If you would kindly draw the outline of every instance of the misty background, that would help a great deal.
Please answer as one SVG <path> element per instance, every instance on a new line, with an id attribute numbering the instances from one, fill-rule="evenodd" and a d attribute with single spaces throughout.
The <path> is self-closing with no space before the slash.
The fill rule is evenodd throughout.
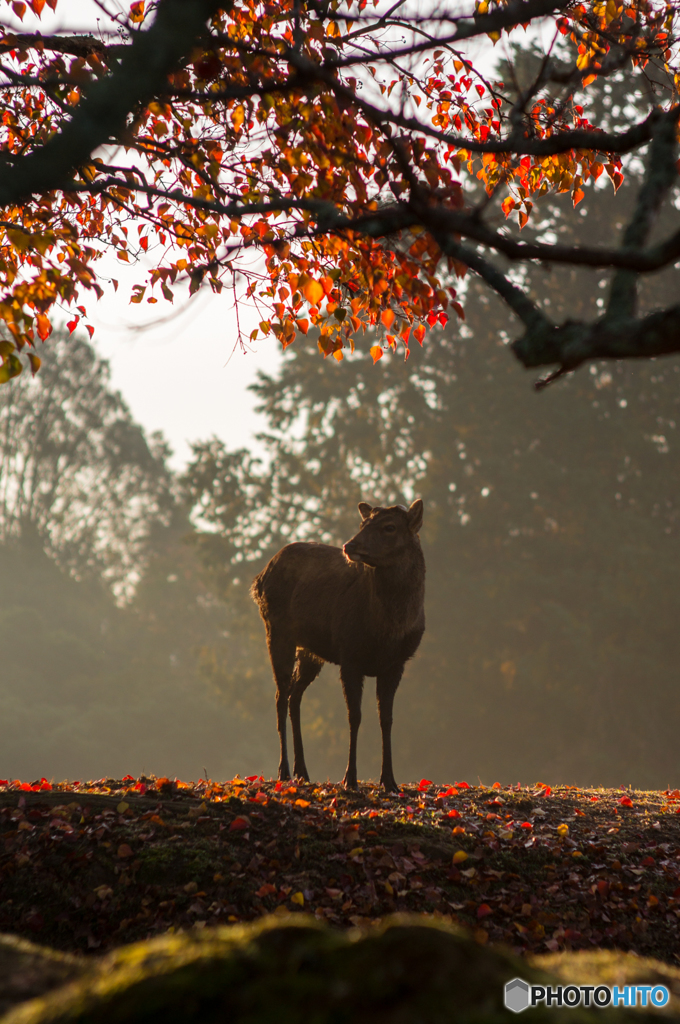
<path id="1" fill-rule="evenodd" d="M 537 395 L 506 346 L 517 330 L 511 316 L 480 282 L 470 275 L 463 286 L 466 320 L 429 332 L 422 350 L 386 356 L 374 367 L 363 338 L 360 352 L 342 362 L 321 359 L 314 339 L 301 337 L 251 387 L 262 432 L 250 446 L 233 447 L 217 436 L 197 436 L 180 470 L 162 433 L 146 433 L 112 383 L 108 364 L 85 337 L 53 334 L 41 355 L 45 364 L 34 380 L 27 372 L 0 390 L 0 775 L 4 778 L 78 779 L 151 773 L 188 779 L 275 774 L 278 760 L 273 687 L 262 625 L 247 590 L 254 575 L 283 544 L 301 538 L 341 544 L 359 529 L 358 500 L 387 504 L 423 497 L 426 511 L 421 537 L 427 564 L 427 629 L 421 648 L 407 669 L 395 702 L 394 745 L 397 780 L 416 779 L 661 786 L 677 781 L 679 636 L 677 617 L 680 358 L 586 367 Z M 640 185 L 634 164 L 617 196 L 601 180 L 572 211 L 568 196 L 545 196 L 524 235 L 605 241 L 617 234 Z M 326 666 L 303 700 L 303 730 L 312 778 L 340 780 L 345 770 L 348 731 L 337 666 Z M 556 317 L 590 317 L 603 303 L 608 274 L 531 265 L 514 271 Z M 360 778 L 379 777 L 380 743 L 372 680 L 367 680 L 359 745 Z M 594 123 L 623 124 L 630 113 L 629 84 L 609 80 L 592 93 Z M 678 270 L 670 269 L 645 281 L 642 306 L 651 310 L 678 293 Z M 528 52 L 519 60 L 528 75 L 534 58 Z M 669 206 L 665 227 L 680 219 Z"/>

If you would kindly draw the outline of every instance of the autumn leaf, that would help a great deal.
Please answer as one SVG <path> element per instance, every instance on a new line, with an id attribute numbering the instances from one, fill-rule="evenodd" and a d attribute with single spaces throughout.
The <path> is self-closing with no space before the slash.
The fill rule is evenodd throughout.
<path id="1" fill-rule="evenodd" d="M 317 281 L 311 278 L 303 287 L 302 292 L 305 298 L 312 306 L 316 306 L 320 302 L 324 295 L 324 290 L 321 284 Z"/>
<path id="2" fill-rule="evenodd" d="M 248 829 L 250 822 L 249 818 L 242 816 L 237 816 L 231 823 L 229 827 L 229 831 L 242 831 Z"/>
<path id="3" fill-rule="evenodd" d="M 370 348 L 370 355 L 372 356 L 374 364 L 380 359 L 381 359 L 384 353 L 382 347 L 377 345 L 375 345 Z"/>

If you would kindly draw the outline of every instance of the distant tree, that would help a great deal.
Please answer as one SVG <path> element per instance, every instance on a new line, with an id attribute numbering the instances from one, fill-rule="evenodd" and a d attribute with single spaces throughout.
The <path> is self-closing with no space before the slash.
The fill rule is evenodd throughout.
<path id="1" fill-rule="evenodd" d="M 175 502 L 172 479 L 166 464 L 167 448 L 159 434 L 148 440 L 119 394 L 110 388 L 108 363 L 97 356 L 89 342 L 76 335 L 70 339 L 66 331 L 57 334 L 41 373 L 32 380 L 28 374 L 16 378 L 0 391 L 0 543 L 34 530 L 51 557 L 77 577 L 101 576 L 120 597 L 129 594 L 143 571 L 144 545 L 154 521 L 166 521 Z"/>
<path id="2" fill-rule="evenodd" d="M 0 314 L 12 335 L 0 342 L 0 382 L 21 371 L 18 349 L 48 339 L 56 309 L 72 310 L 72 327 L 84 316 L 83 295 L 103 293 L 97 262 L 106 251 L 144 266 L 130 301 L 156 303 L 156 288 L 170 302 L 180 280 L 193 292 L 204 282 L 218 293 L 240 281 L 261 315 L 252 336 L 273 334 L 284 347 L 313 327 L 322 353 L 341 358 L 368 327 L 373 357 L 424 338 L 426 328 L 465 314 L 451 277 L 475 273 L 523 325 L 511 348 L 525 367 L 555 366 L 549 380 L 590 360 L 656 356 L 680 350 L 680 305 L 674 299 L 642 316 L 637 301 L 640 278 L 678 263 L 680 232 L 666 229 L 665 214 L 678 183 L 678 12 L 659 0 L 482 0 L 422 7 L 363 0 L 283 0 L 276 2 L 201 0 L 140 0 L 106 18 L 93 2 L 98 34 L 37 31 L 45 0 L 9 2 L 0 40 L 3 120 L 0 136 Z M 646 163 L 643 185 L 621 210 L 619 226 L 600 242 L 581 229 L 567 242 L 543 230 L 530 239 L 510 227 L 510 214 L 523 230 L 539 196 L 563 194 L 563 204 L 600 203 L 605 179 L 620 187 L 625 157 Z M 588 320 L 555 316 L 524 285 L 536 262 L 608 270 L 607 298 Z M 539 22 L 547 45 L 529 80 L 510 67 L 502 82 L 484 73 L 493 44 Z M 619 74 L 645 101 L 618 129 L 594 118 L 588 88 Z M 480 180 L 486 193 L 482 202 L 470 186 Z M 479 59 L 470 57 L 470 40 L 479 48 Z M 41 357 L 28 352 L 34 370 Z"/>

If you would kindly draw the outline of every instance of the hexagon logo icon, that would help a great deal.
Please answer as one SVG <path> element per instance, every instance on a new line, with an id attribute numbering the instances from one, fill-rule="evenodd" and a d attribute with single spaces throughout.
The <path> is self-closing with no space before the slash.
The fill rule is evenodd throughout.
<path id="1" fill-rule="evenodd" d="M 505 1007 L 513 1012 L 518 1013 L 523 1011 L 528 1008 L 530 1004 L 529 989 L 529 984 L 518 978 L 516 978 L 506 983 L 504 993 L 504 1003 Z"/>

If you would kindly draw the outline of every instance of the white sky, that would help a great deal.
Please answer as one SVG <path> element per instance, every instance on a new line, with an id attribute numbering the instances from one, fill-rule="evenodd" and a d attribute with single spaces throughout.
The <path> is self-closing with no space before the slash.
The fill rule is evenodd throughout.
<path id="1" fill-rule="evenodd" d="M 182 468 L 190 455 L 189 442 L 204 439 L 214 434 L 224 439 L 229 448 L 252 446 L 254 435 L 266 424 L 254 411 L 254 396 L 246 390 L 260 369 L 273 373 L 280 361 L 280 345 L 272 338 L 258 341 L 245 353 L 235 346 L 236 324 L 231 295 L 225 290 L 220 297 L 205 289 L 182 312 L 172 315 L 174 309 L 183 305 L 178 295 L 174 307 L 161 300 L 152 308 L 128 304 L 131 284 L 142 279 L 140 272 L 124 274 L 122 264 L 117 264 L 114 273 L 120 283 L 117 295 L 110 287 L 105 287 L 105 297 L 98 303 L 85 299 L 90 322 L 95 328 L 93 342 L 98 350 L 111 364 L 113 386 L 121 391 L 135 418 L 148 431 L 162 429 L 174 450 L 173 467 Z M 141 331 L 140 326 L 154 317 L 170 319 Z M 245 310 L 241 314 L 241 327 L 252 327 Z"/>

